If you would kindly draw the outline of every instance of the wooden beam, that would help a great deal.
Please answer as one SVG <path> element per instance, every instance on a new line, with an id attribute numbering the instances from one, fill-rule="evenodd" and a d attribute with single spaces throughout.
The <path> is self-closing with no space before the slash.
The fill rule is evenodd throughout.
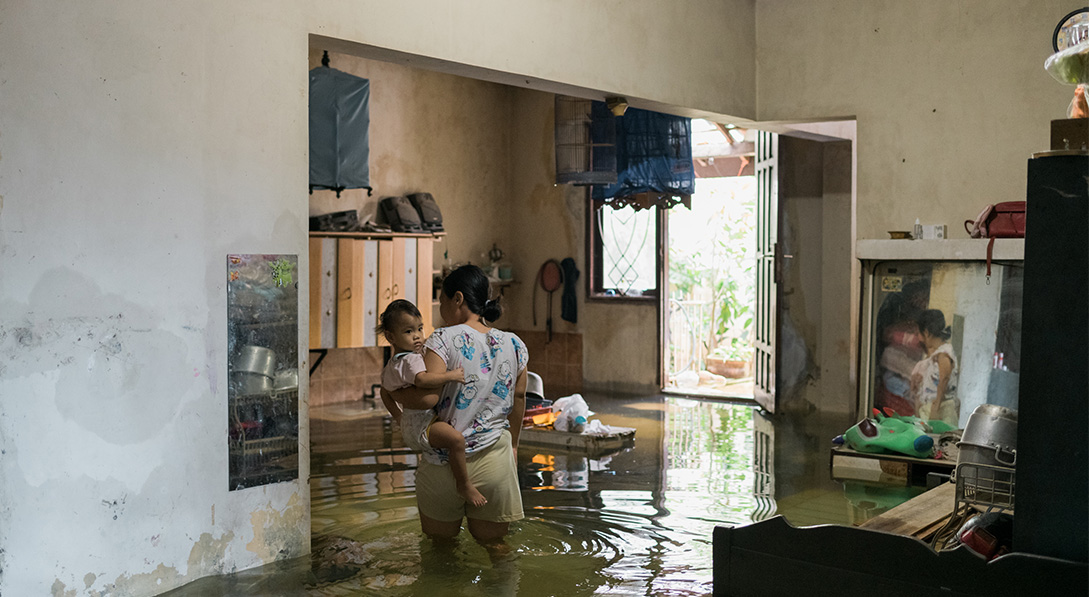
<path id="1" fill-rule="evenodd" d="M 953 513 L 956 504 L 955 483 L 947 482 L 891 509 L 859 525 L 861 528 L 917 537 L 934 530 Z"/>

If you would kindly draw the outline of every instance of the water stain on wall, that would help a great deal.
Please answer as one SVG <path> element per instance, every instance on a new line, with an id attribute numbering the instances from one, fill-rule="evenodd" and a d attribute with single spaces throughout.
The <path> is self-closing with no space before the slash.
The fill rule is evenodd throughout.
<path id="1" fill-rule="evenodd" d="M 56 579 L 51 587 L 51 595 L 54 597 L 76 597 L 76 589 L 66 590 L 66 585 L 58 579 Z"/>
<path id="2" fill-rule="evenodd" d="M 0 380 L 46 372 L 59 372 L 56 384 L 56 407 L 62 415 L 111 443 L 121 445 L 141 442 L 157 434 L 162 422 L 173 419 L 181 405 L 180 396 L 196 381 L 182 365 L 190 359 L 184 339 L 162 327 L 162 317 L 149 308 L 101 291 L 91 278 L 66 268 L 55 268 L 44 273 L 25 304 L 0 304 L 0 311 L 6 320 L 13 323 L 10 333 L 0 335 Z"/>
<path id="3" fill-rule="evenodd" d="M 269 504 L 267 508 L 251 512 L 251 523 L 255 538 L 245 547 L 256 555 L 265 562 L 304 555 L 308 548 L 305 533 L 301 532 L 308 519 L 308 511 L 302 505 L 298 494 L 293 494 L 283 510 L 277 510 Z"/>
<path id="4" fill-rule="evenodd" d="M 229 532 L 216 539 L 209 533 L 203 533 L 198 541 L 193 544 L 187 563 L 187 570 L 183 575 L 177 568 L 160 563 L 152 572 L 132 575 L 121 575 L 112 583 L 108 583 L 99 589 L 91 589 L 98 576 L 93 573 L 87 573 L 83 578 L 86 588 L 85 594 L 91 597 L 107 597 L 117 595 L 149 595 L 158 594 L 207 575 L 230 573 L 234 569 L 227 569 L 224 563 L 226 551 L 234 536 L 234 532 Z M 57 579 L 52 586 L 52 594 L 57 597 L 74 597 L 77 593 L 76 589 L 69 590 L 63 582 Z"/>

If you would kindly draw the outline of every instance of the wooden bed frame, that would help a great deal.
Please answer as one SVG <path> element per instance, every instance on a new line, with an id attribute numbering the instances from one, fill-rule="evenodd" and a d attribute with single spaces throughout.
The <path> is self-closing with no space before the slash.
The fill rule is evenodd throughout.
<path id="1" fill-rule="evenodd" d="M 1086 595 L 1089 590 L 1089 576 L 1087 564 L 1022 553 L 1007 554 L 990 562 L 965 547 L 938 553 L 916 538 L 853 527 L 833 525 L 794 528 L 780 515 L 755 524 L 733 527 L 718 526 L 713 531 L 713 596 L 821 595 L 882 597 L 973 596 Z"/>

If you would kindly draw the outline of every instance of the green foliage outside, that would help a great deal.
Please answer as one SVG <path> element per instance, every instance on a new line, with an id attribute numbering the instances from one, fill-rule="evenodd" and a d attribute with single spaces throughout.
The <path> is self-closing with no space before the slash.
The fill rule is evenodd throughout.
<path id="1" fill-rule="evenodd" d="M 708 308 L 699 310 L 691 324 L 700 328 L 699 336 L 708 356 L 731 360 L 747 361 L 752 357 L 752 329 L 755 291 L 755 182 L 751 177 L 700 179 L 692 203 L 692 210 L 677 206 L 669 212 L 670 246 L 669 250 L 670 298 L 680 301 L 709 301 Z"/>

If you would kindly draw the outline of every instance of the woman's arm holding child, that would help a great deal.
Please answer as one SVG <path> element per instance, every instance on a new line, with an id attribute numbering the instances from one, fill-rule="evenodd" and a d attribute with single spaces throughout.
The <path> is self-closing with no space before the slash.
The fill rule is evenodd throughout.
<path id="1" fill-rule="evenodd" d="M 462 367 L 448 371 L 444 370 L 440 372 L 422 371 L 416 374 L 414 384 L 417 388 L 438 388 L 449 382 L 455 382 L 460 383 L 464 381 L 464 373 Z"/>
<path id="2" fill-rule="evenodd" d="M 403 406 L 410 408 L 421 410 L 433 408 L 439 399 L 439 393 L 432 388 L 417 385 L 396 390 L 392 394 L 394 399 Z M 423 357 L 427 374 L 438 375 L 445 373 L 445 362 L 433 351 L 428 349 Z M 416 374 L 417 381 L 424 371 Z M 454 371 L 462 371 L 458 369 Z"/>
<path id="3" fill-rule="evenodd" d="M 383 403 L 392 416 L 395 421 L 400 422 L 402 415 L 402 410 L 399 404 L 394 399 L 390 392 L 384 388 L 380 388 L 380 396 Z"/>

